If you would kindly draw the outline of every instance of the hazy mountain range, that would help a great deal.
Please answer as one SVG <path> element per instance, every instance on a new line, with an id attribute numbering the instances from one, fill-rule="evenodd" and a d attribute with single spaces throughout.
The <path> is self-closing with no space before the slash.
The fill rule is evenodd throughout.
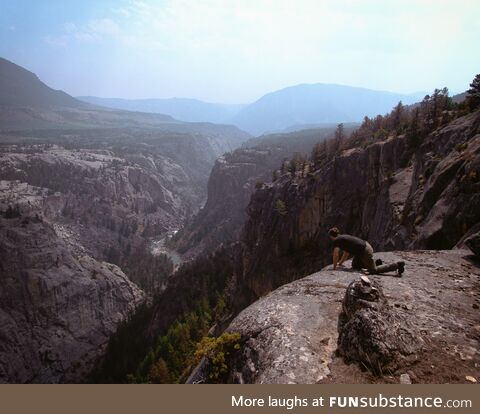
<path id="1" fill-rule="evenodd" d="M 424 96 L 418 94 L 404 95 L 390 92 L 378 91 L 355 87 L 339 85 L 317 83 L 319 84 L 304 84 L 290 87 L 265 95 L 255 102 L 246 107 L 232 120 L 233 124 L 253 134 L 285 130 L 294 125 L 351 122 L 361 121 L 366 116 L 372 116 L 389 112 L 400 100 L 405 104 L 415 103 Z"/>
<path id="2" fill-rule="evenodd" d="M 181 98 L 159 99 L 132 99 L 110 98 L 103 98 L 91 96 L 81 96 L 76 98 L 90 104 L 119 109 L 152 113 L 158 113 L 167 114 L 179 120 L 189 122 L 200 122 L 229 123 L 233 117 L 235 117 L 245 105 L 239 104 L 222 104 L 205 102 L 195 99 Z"/>
<path id="3" fill-rule="evenodd" d="M 128 122 L 142 124 L 179 122 L 208 122 L 234 125 L 254 135 L 259 135 L 272 132 L 284 132 L 315 127 L 327 127 L 340 122 L 357 122 L 362 120 L 364 116 L 372 116 L 390 111 L 400 100 L 405 104 L 412 104 L 419 101 L 425 94 L 417 93 L 408 95 L 348 86 L 329 84 L 303 84 L 290 87 L 267 94 L 251 104 L 224 104 L 204 102 L 199 100 L 183 98 L 157 99 L 141 99 L 135 100 L 86 96 L 74 98 L 62 91 L 53 90 L 39 80 L 35 74 L 7 60 L 0 58 L 0 105 L 18 108 L 34 107 L 39 112 L 33 116 L 27 110 L 16 111 L 13 118 L 6 119 L 1 123 L 13 125 L 24 122 L 31 122 L 33 127 L 41 127 L 53 120 L 51 114 L 47 117 L 42 111 L 54 108 L 70 108 L 83 113 L 81 117 L 78 112 L 68 114 L 65 123 L 74 123 L 90 121 L 94 124 L 98 123 L 98 115 L 117 120 L 120 109 L 123 122 L 134 115 L 130 112 L 143 113 L 135 117 L 140 119 Z M 56 111 L 53 118 L 65 118 L 67 114 Z M 130 111 L 129 116 L 122 111 Z"/>
<path id="4" fill-rule="evenodd" d="M 0 58 L 0 131 L 8 131 L 57 129 L 120 128 L 154 128 L 166 133 L 200 134 L 209 140 L 217 156 L 228 150 L 238 146 L 244 141 L 249 138 L 248 134 L 231 125 L 224 125 L 205 122 L 187 122 L 175 119 L 172 116 L 160 113 L 150 113 L 98 106 L 83 102 L 62 91 L 52 89 L 40 80 L 35 74 L 20 66 L 8 60 Z"/>
<path id="5" fill-rule="evenodd" d="M 420 100 L 425 94 L 417 93 L 408 95 L 348 86 L 317 83 L 319 84 L 301 84 L 276 91 L 265 95 L 253 103 L 245 105 L 223 104 L 216 104 L 185 98 L 131 100 L 114 98 L 77 97 L 81 100 L 93 104 L 113 108 L 146 112 L 153 112 L 166 114 L 183 121 L 190 121 L 216 122 L 232 124 L 252 134 L 257 135 L 272 132 L 290 131 L 313 127 L 326 127 L 341 122 L 357 122 L 362 120 L 364 116 L 372 116 L 389 112 L 400 100 L 405 104 L 411 104 Z"/>

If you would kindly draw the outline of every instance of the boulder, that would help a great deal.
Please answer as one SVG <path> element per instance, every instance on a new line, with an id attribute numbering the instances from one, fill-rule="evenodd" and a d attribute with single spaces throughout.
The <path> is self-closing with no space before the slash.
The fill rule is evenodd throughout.
<path id="1" fill-rule="evenodd" d="M 379 282 L 362 279 L 351 282 L 346 291 L 342 306 L 342 311 L 339 316 L 338 333 L 338 347 L 337 352 L 348 362 L 354 361 L 376 374 L 391 372 L 403 364 L 415 361 L 418 357 L 418 352 L 423 342 L 420 338 L 419 333 L 414 331 L 406 317 L 396 308 L 389 305 Z"/>

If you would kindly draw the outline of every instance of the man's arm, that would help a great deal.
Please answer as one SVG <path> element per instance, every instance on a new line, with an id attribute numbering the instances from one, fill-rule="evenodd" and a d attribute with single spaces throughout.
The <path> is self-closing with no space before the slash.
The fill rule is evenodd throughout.
<path id="1" fill-rule="evenodd" d="M 337 266 L 337 264 L 339 260 L 339 255 L 340 249 L 339 247 L 335 247 L 333 251 L 333 269 L 335 270 Z"/>
<path id="2" fill-rule="evenodd" d="M 344 251 L 341 258 L 338 263 L 339 267 L 340 266 L 344 263 L 343 262 L 347 260 L 349 256 L 349 253 L 346 251 Z"/>

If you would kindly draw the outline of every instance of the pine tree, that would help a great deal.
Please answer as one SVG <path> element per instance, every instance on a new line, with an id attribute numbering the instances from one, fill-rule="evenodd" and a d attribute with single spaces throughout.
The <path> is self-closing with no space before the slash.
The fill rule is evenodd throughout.
<path id="1" fill-rule="evenodd" d="M 316 143 L 313 147 L 311 155 L 311 160 L 315 167 L 319 162 L 320 160 L 320 153 L 321 155 L 320 148 L 320 143 Z"/>
<path id="2" fill-rule="evenodd" d="M 398 131 L 400 126 L 401 126 L 403 114 L 404 114 L 404 107 L 402 103 L 402 101 L 399 101 L 397 105 L 395 107 L 393 111 L 393 129 Z"/>
<path id="3" fill-rule="evenodd" d="M 417 106 L 413 111 L 413 115 L 408 128 L 407 133 L 407 139 L 410 147 L 415 148 L 420 144 L 421 137 L 420 130 L 420 110 Z"/>
<path id="4" fill-rule="evenodd" d="M 477 74 L 470 85 L 470 89 L 467 92 L 467 101 L 469 106 L 471 110 L 474 110 L 480 106 L 480 74 Z"/>
<path id="5" fill-rule="evenodd" d="M 433 128 L 437 127 L 439 111 L 440 91 L 440 90 L 436 88 L 432 96 L 432 103 L 431 116 L 433 123 Z"/>
<path id="6" fill-rule="evenodd" d="M 292 174 L 294 174 L 300 169 L 302 161 L 302 157 L 301 157 L 300 153 L 295 153 L 288 165 L 288 171 Z"/>
<path id="7" fill-rule="evenodd" d="M 305 177 L 307 165 L 307 159 L 303 157 L 302 158 L 301 169 L 301 173 L 302 177 Z"/>
<path id="8" fill-rule="evenodd" d="M 173 382 L 165 360 L 161 357 L 156 363 L 151 366 L 148 376 L 149 383 L 163 384 L 167 384 Z"/>
<path id="9" fill-rule="evenodd" d="M 343 123 L 339 123 L 341 124 L 338 124 L 335 132 L 335 150 L 338 151 L 341 149 L 345 140 L 345 136 L 344 127 Z"/>

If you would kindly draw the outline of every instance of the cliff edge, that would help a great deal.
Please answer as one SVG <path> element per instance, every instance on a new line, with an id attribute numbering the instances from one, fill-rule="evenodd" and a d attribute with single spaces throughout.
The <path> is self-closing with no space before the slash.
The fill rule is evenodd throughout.
<path id="1" fill-rule="evenodd" d="M 349 347 L 356 349 L 358 359 L 348 357 L 337 349 L 338 331 L 346 321 L 339 322 L 339 317 L 346 305 L 346 289 L 354 281 L 359 281 L 363 274 L 350 269 L 349 262 L 345 267 L 333 271 L 331 266 L 304 278 L 285 285 L 263 297 L 244 310 L 232 322 L 226 331 L 241 333 L 241 347 L 235 354 L 229 368 L 229 381 L 239 383 L 343 383 L 399 382 L 401 374 L 407 374 L 409 381 L 421 383 L 466 383 L 466 376 L 480 378 L 480 318 L 478 309 L 480 304 L 480 264 L 468 250 L 445 251 L 421 251 L 376 253 L 385 262 L 403 260 L 407 263 L 405 275 L 401 279 L 393 274 L 368 276 L 372 283 L 383 291 L 382 312 L 373 313 L 373 324 L 380 325 L 380 331 L 364 330 L 365 335 L 350 339 Z M 383 344 L 387 353 L 403 352 L 409 355 L 396 361 L 396 365 L 390 364 L 386 372 L 375 372 L 371 368 L 368 354 L 363 353 L 365 344 L 375 335 L 385 335 L 373 339 Z M 388 323 L 393 317 L 396 321 L 398 331 L 411 341 L 398 349 L 388 341 L 394 327 Z M 202 370 L 197 368 L 193 382 L 202 381 Z"/>

